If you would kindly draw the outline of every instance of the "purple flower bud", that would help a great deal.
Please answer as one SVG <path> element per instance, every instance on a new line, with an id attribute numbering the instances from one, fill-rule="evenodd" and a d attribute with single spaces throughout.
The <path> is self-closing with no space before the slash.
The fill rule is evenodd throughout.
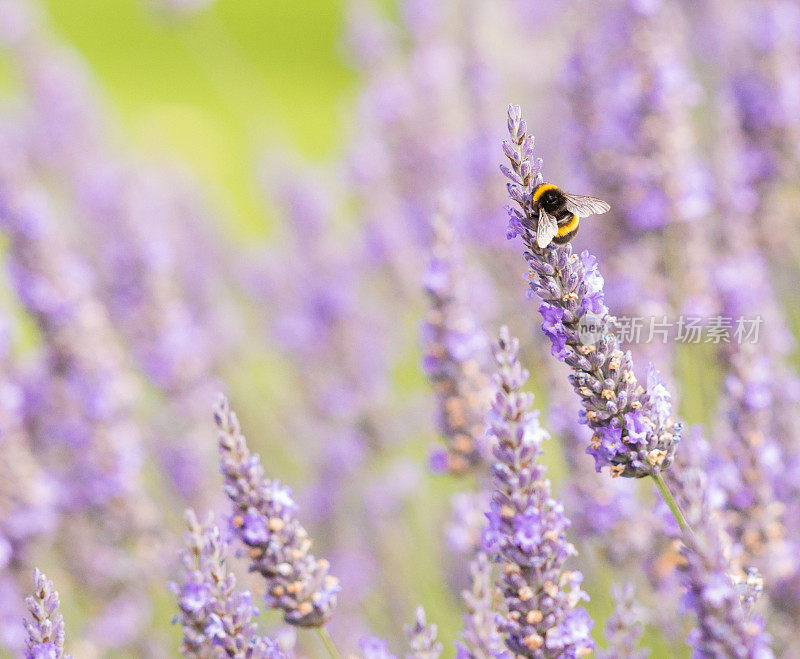
<path id="1" fill-rule="evenodd" d="M 37 568 L 34 572 L 34 595 L 26 598 L 26 603 L 32 619 L 24 621 L 27 635 L 25 655 L 26 659 L 36 659 L 45 657 L 49 659 L 70 659 L 69 655 L 64 654 L 64 643 L 65 635 L 63 619 L 58 609 L 60 604 L 58 594 L 53 588 L 53 584 Z"/>
<path id="2" fill-rule="evenodd" d="M 434 624 L 427 624 L 424 608 L 420 606 L 416 611 L 415 620 L 414 624 L 405 628 L 406 634 L 408 637 L 411 652 L 406 655 L 406 659 L 438 659 L 441 654 L 443 648 L 442 644 L 437 642 L 437 626 Z"/>

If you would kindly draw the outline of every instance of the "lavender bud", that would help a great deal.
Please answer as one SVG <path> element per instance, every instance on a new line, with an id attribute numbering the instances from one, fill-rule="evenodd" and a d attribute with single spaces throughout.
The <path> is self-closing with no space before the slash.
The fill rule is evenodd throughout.
<path id="1" fill-rule="evenodd" d="M 405 628 L 409 641 L 411 652 L 406 655 L 406 659 L 438 659 L 443 649 L 442 644 L 437 642 L 437 626 L 434 624 L 427 624 L 424 608 L 420 606 L 416 611 L 414 624 Z"/>
<path id="2" fill-rule="evenodd" d="M 64 646 L 65 634 L 62 616 L 58 609 L 60 604 L 58 592 L 53 589 L 53 584 L 36 568 L 34 574 L 34 594 L 26 598 L 27 607 L 32 617 L 32 621 L 25 620 L 27 635 L 25 655 L 26 659 L 40 659 L 45 657 L 55 659 L 70 659 L 69 655 L 64 654 Z"/>

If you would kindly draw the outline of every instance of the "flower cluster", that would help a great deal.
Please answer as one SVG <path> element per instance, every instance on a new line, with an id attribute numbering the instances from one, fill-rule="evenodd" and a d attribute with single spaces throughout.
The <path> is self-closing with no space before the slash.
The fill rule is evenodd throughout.
<path id="1" fill-rule="evenodd" d="M 798 154 L 796 146 L 799 128 L 797 116 L 800 105 L 796 87 L 800 69 L 798 50 L 800 43 L 800 11 L 794 4 L 780 0 L 767 0 L 762 3 L 744 5 L 732 15 L 734 26 L 729 37 L 733 43 L 725 45 L 730 48 L 728 93 L 735 109 L 750 165 L 748 169 L 750 181 L 756 186 L 763 187 L 788 174 L 790 169 L 797 166 Z M 759 218 L 760 223 L 767 224 L 774 218 Z"/>
<path id="2" fill-rule="evenodd" d="M 505 650 L 503 640 L 495 625 L 496 609 L 493 594 L 492 565 L 485 553 L 479 551 L 470 564 L 471 586 L 469 590 L 463 590 L 462 595 L 466 610 L 461 638 L 462 642 L 457 644 L 456 651 L 458 659 L 489 659 L 501 656 Z"/>
<path id="3" fill-rule="evenodd" d="M 65 633 L 62 615 L 59 611 L 59 593 L 53 589 L 53 584 L 37 568 L 34 573 L 34 594 L 26 598 L 26 603 L 32 619 L 31 621 L 26 620 L 27 639 L 25 655 L 26 659 L 71 659 L 64 652 Z"/>
<path id="4" fill-rule="evenodd" d="M 431 306 L 423 330 L 423 340 L 425 345 L 424 368 L 433 383 L 437 397 L 441 431 L 447 450 L 435 453 L 431 460 L 434 470 L 460 474 L 481 463 L 486 452 L 481 445 L 484 419 L 488 402 L 488 378 L 482 369 L 489 352 L 486 337 L 479 331 L 467 305 L 464 276 L 456 252 L 455 233 L 446 215 L 439 214 L 433 224 L 432 257 L 424 284 Z"/>
<path id="5" fill-rule="evenodd" d="M 697 464 L 684 463 L 668 474 L 668 480 L 682 504 L 694 532 L 691 546 L 683 546 L 684 563 L 681 568 L 682 579 L 685 590 L 684 607 L 695 614 L 698 623 L 687 639 L 698 657 L 743 657 L 762 659 L 773 657 L 769 637 L 764 631 L 764 622 L 756 616 L 749 616 L 741 595 L 730 572 L 730 557 L 727 539 L 723 532 L 717 515 L 709 500 L 705 474 L 697 459 Z M 702 455 L 705 447 L 697 446 L 696 455 Z"/>
<path id="6" fill-rule="evenodd" d="M 561 504 L 551 496 L 549 481 L 545 477 L 546 467 L 536 462 L 542 452 L 541 444 L 549 436 L 539 423 L 537 414 L 530 411 L 532 395 L 520 391 L 529 376 L 518 361 L 519 343 L 504 326 L 493 352 L 499 370 L 496 376 L 497 392 L 489 414 L 489 430 L 496 462 L 493 466 L 494 493 L 484 538 L 485 548 L 501 566 L 500 586 L 504 598 L 506 613 L 498 615 L 497 626 L 506 636 L 505 643 L 513 653 L 535 659 L 568 656 L 586 656 L 594 646 L 590 633 L 592 622 L 586 611 L 577 605 L 588 596 L 581 590 L 582 574 L 576 571 L 563 571 L 564 562 L 577 552 L 564 536 L 569 524 Z"/>
<path id="7" fill-rule="evenodd" d="M 260 573 L 267 582 L 266 602 L 269 607 L 283 610 L 286 622 L 303 627 L 318 627 L 326 622 L 335 608 L 340 585 L 338 580 L 329 574 L 329 563 L 324 559 L 316 559 L 310 552 L 311 540 L 296 516 L 297 507 L 288 488 L 266 477 L 258 456 L 250 453 L 235 413 L 231 411 L 226 399 L 221 397 L 213 413 L 219 432 L 220 469 L 225 479 L 224 491 L 233 505 L 231 524 L 232 530 L 246 546 L 252 570 Z"/>
<path id="8" fill-rule="evenodd" d="M 442 652 L 443 646 L 437 640 L 437 634 L 438 632 L 436 624 L 427 624 L 426 615 L 424 610 L 421 606 L 416 609 L 414 624 L 406 627 L 405 629 L 408 639 L 411 652 L 407 655 L 407 659 L 438 659 Z"/>
<path id="9" fill-rule="evenodd" d="M 615 605 L 613 615 L 607 620 L 605 634 L 608 641 L 608 648 L 597 655 L 604 659 L 612 659 L 623 657 L 630 659 L 645 659 L 648 655 L 648 651 L 638 648 L 644 630 L 641 610 L 637 608 L 634 597 L 635 593 L 633 584 L 627 583 L 622 586 L 614 585 L 612 589 L 612 597 Z"/>
<path id="10" fill-rule="evenodd" d="M 502 145 L 512 167 L 501 167 L 508 180 L 509 197 L 518 204 L 519 209 L 509 208 L 509 237 L 520 236 L 526 248 L 525 257 L 529 265 L 530 292 L 542 300 L 539 310 L 543 319 L 542 330 L 551 341 L 553 354 L 572 368 L 571 383 L 582 400 L 584 410 L 582 418 L 595 434 L 588 452 L 594 456 L 597 470 L 609 465 L 612 474 L 630 477 L 641 477 L 666 469 L 672 461 L 681 426 L 673 421 L 669 394 L 652 365 L 648 370 L 646 388 L 641 386 L 634 372 L 631 355 L 622 351 L 618 340 L 608 329 L 611 319 L 604 301 L 604 283 L 595 258 L 587 251 L 576 255 L 569 244 L 541 249 L 535 243 L 536 222 L 535 203 L 532 198 L 536 188 L 544 183 L 540 160 L 532 161 L 534 139 L 529 135 L 519 107 L 511 106 L 508 112 L 509 140 Z"/>
<path id="11" fill-rule="evenodd" d="M 170 584 L 177 597 L 181 614 L 174 619 L 183 627 L 182 655 L 190 657 L 218 656 L 223 657 L 239 657 L 243 659 L 279 659 L 285 655 L 271 639 L 258 636 L 254 617 L 259 614 L 248 591 L 237 591 L 235 576 L 227 570 L 228 543 L 221 537 L 220 529 L 213 523 L 211 515 L 201 524 L 192 510 L 187 510 L 185 517 L 187 527 L 186 546 L 181 555 L 183 575 L 180 583 Z"/>

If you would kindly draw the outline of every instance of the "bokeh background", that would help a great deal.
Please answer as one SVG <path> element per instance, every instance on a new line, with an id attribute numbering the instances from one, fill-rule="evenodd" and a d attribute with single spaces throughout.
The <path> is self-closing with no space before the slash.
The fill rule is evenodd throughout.
<path id="1" fill-rule="evenodd" d="M 461 334 L 471 336 L 464 360 L 486 371 L 485 346 L 503 322 L 519 335 L 544 423 L 554 435 L 544 454 L 557 492 L 577 491 L 594 470 L 570 443 L 576 414 L 563 394 L 564 372 L 553 368 L 536 309 L 526 298 L 525 265 L 515 243 L 506 242 L 505 188 L 499 165 L 508 102 L 521 103 L 549 179 L 609 199 L 619 215 L 583 229 L 575 244 L 599 251 L 613 310 L 649 317 L 689 312 L 708 317 L 725 309 L 764 315 L 780 337 L 771 355 L 792 373 L 797 322 L 796 133 L 800 35 L 794 2 L 768 2 L 756 21 L 740 1 L 499 2 L 184 0 L 0 0 L 0 70 L 4 252 L 3 311 L 5 318 L 3 432 L 21 453 L 0 466 L 17 474 L 0 487 L 8 549 L 0 597 L 1 641 L 13 657 L 22 635 L 23 598 L 34 564 L 46 572 L 61 593 L 70 651 L 76 656 L 177 656 L 181 630 L 170 622 L 177 608 L 166 583 L 176 577 L 184 507 L 225 512 L 210 408 L 218 391 L 227 393 L 268 473 L 293 487 L 318 554 L 328 556 L 343 585 L 341 611 L 331 623 L 333 637 L 350 653 L 368 632 L 386 637 L 398 653 L 416 604 L 424 605 L 450 655 L 461 624 L 460 590 L 466 586 L 466 561 L 481 523 L 467 494 L 485 485 L 480 473 L 458 477 L 429 470 L 429 453 L 439 440 L 435 398 L 422 363 L 432 338 L 419 328 L 432 321 L 424 287 L 431 257 L 457 264 Z M 671 554 L 636 548 L 656 566 L 631 575 L 641 564 L 600 534 L 575 525 L 597 639 L 612 609 L 611 582 L 642 581 L 646 642 L 654 657 L 690 656 L 674 590 L 672 624 L 653 611 Z M 653 360 L 671 382 L 685 423 L 727 438 L 736 359 L 712 344 L 638 347 L 637 357 Z M 633 525 L 655 500 L 647 484 L 624 482 L 624 496 L 638 503 L 607 513 Z M 767 285 L 739 306 L 723 297 L 737 282 L 715 276 L 733 267 Z M 298 632 L 299 655 L 322 656 L 318 640 Z M 264 628 L 282 634 L 279 615 L 263 613 Z M 238 581 L 260 592 L 242 563 Z M 632 533 L 643 540 L 653 529 L 643 521 Z M 431 230 L 436 214 L 451 228 Z"/>

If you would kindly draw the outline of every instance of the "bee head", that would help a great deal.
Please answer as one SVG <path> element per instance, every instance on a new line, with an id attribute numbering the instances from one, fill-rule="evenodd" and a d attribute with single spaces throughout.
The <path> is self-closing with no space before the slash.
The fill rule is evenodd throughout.
<path id="1" fill-rule="evenodd" d="M 534 192 L 533 197 L 533 201 L 539 203 L 549 212 L 554 212 L 559 206 L 563 197 L 563 193 L 553 184 L 546 183 L 539 186 Z"/>

